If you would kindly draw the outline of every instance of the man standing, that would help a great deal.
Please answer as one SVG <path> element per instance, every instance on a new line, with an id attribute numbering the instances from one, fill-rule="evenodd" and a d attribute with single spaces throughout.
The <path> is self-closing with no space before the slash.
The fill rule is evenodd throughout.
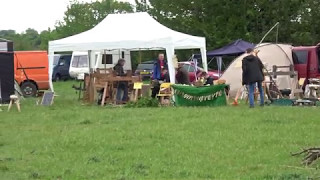
<path id="1" fill-rule="evenodd" d="M 264 106 L 264 94 L 262 86 L 262 81 L 264 81 L 263 69 L 263 65 L 260 59 L 255 55 L 254 56 L 255 53 L 253 49 L 250 48 L 246 50 L 247 55 L 242 61 L 242 69 L 243 73 L 242 75 L 243 79 L 242 83 L 248 86 L 249 94 L 250 109 L 254 107 L 254 91 L 257 83 L 259 91 L 260 95 L 260 106 Z"/>
<path id="2" fill-rule="evenodd" d="M 164 74 L 162 73 L 164 69 L 168 69 L 167 61 L 165 60 L 164 59 L 164 55 L 165 54 L 161 53 L 158 55 L 158 59 L 155 62 L 153 68 L 153 72 L 152 79 L 155 80 L 161 80 L 164 76 Z"/>
<path id="3" fill-rule="evenodd" d="M 168 69 L 167 61 L 164 60 L 164 55 L 165 54 L 161 53 L 158 55 L 158 59 L 155 62 L 153 68 L 153 73 L 152 78 L 153 82 L 152 97 L 155 98 L 160 89 L 160 82 L 158 81 L 163 81 L 168 82 L 170 81 L 168 77 L 168 73 L 167 69 Z"/>
<path id="4" fill-rule="evenodd" d="M 117 85 L 117 93 L 116 97 L 117 103 L 123 103 L 127 101 L 128 99 L 128 83 L 123 81 L 119 81 Z M 124 71 L 123 67 L 125 63 L 125 60 L 123 59 L 119 59 L 117 64 L 113 68 L 117 76 L 126 76 L 126 75 Z M 123 95 L 121 98 L 122 93 L 123 91 Z"/>

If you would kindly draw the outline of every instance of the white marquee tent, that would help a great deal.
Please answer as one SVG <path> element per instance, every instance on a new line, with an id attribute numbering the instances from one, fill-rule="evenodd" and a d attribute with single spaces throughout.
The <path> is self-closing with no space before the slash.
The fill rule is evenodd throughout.
<path id="1" fill-rule="evenodd" d="M 93 28 L 89 30 L 73 36 L 62 39 L 49 42 L 49 63 L 50 87 L 53 92 L 52 80 L 51 82 L 52 74 L 53 58 L 54 52 L 71 51 L 88 51 L 89 55 L 89 61 L 94 58 L 94 51 L 103 50 L 113 50 L 117 49 L 130 50 L 157 50 L 161 49 L 166 50 L 169 71 L 171 82 L 175 83 L 175 71 L 172 59 L 175 49 L 200 49 L 204 68 L 207 72 L 206 45 L 205 38 L 193 36 L 172 30 L 164 26 L 151 17 L 148 13 L 144 12 L 139 13 L 119 14 L 109 14 L 106 18 Z M 93 63 L 91 60 L 90 67 L 93 67 Z"/>

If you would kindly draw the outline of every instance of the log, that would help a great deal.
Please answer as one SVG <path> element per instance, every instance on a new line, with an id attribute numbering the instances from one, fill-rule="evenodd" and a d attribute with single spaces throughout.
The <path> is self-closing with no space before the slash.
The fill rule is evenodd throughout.
<path id="1" fill-rule="evenodd" d="M 302 164 L 306 165 L 310 165 L 317 160 L 320 159 L 320 148 L 314 147 L 315 148 L 310 148 L 302 150 L 301 152 L 294 153 L 290 154 L 293 156 L 302 155 L 300 154 L 304 154 L 307 155 L 303 158 L 302 163 Z"/>

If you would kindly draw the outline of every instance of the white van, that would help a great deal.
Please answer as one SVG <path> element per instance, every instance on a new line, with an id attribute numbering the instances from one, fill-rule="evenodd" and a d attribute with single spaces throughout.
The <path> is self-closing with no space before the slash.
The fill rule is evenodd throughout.
<path id="1" fill-rule="evenodd" d="M 94 65 L 94 70 L 98 68 L 100 69 L 109 68 L 113 68 L 117 63 L 120 58 L 122 58 L 126 60 L 125 67 L 124 65 L 124 70 L 132 70 L 131 63 L 130 51 L 122 51 L 117 50 L 107 51 L 108 50 L 104 51 L 96 52 L 94 61 L 95 67 Z M 71 77 L 79 80 L 83 80 L 84 79 L 84 75 L 85 73 L 89 73 L 89 67 L 88 52 L 73 52 L 71 61 L 70 66 L 69 73 Z"/>

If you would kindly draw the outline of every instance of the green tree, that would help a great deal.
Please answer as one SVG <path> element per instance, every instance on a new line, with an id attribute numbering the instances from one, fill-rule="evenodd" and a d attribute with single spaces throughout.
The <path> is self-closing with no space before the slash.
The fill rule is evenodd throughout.
<path id="1" fill-rule="evenodd" d="M 138 12 L 143 11 L 147 11 L 158 21 L 164 25 L 174 30 L 198 36 L 206 37 L 208 50 L 222 46 L 231 41 L 240 38 L 256 43 L 258 43 L 262 37 L 276 22 L 280 22 L 278 41 L 295 45 L 314 45 L 320 41 L 320 0 L 314 0 L 245 0 L 241 1 L 231 0 L 181 0 L 177 1 L 167 0 L 136 0 L 136 5 L 135 10 Z M 99 23 L 110 13 L 122 13 L 133 12 L 134 8 L 131 4 L 114 0 L 104 0 L 87 3 L 80 3 L 76 0 L 73 0 L 66 11 L 62 21 L 57 23 L 55 29 L 50 29 L 43 31 L 39 34 L 36 30 L 28 28 L 25 32 L 19 34 L 12 30 L 0 30 L 0 38 L 8 39 L 14 41 L 15 50 L 33 50 L 40 49 L 47 50 L 48 46 L 48 41 L 70 36 L 90 29 Z M 178 51 L 178 58 L 185 60 L 193 51 Z M 276 31 L 272 31 L 265 41 L 276 42 Z M 143 52 L 143 56 L 149 59 L 156 54 L 150 53 Z"/>
<path id="2" fill-rule="evenodd" d="M 48 30 L 42 31 L 40 34 L 40 38 L 41 42 L 39 46 L 41 50 L 47 50 L 48 48 L 48 42 L 52 40 L 58 39 L 59 37 L 59 36 L 56 30 L 51 30 L 49 27 Z"/>
<path id="3" fill-rule="evenodd" d="M 279 42 L 298 44 L 314 44 L 319 38 L 319 15 L 320 9 L 319 0 L 284 0 L 280 1 L 276 0 L 245 0 L 241 1 L 229 0 L 220 1 L 222 0 L 181 0 L 177 1 L 167 0 L 149 0 L 149 4 L 143 0 L 136 0 L 137 4 L 137 11 L 147 11 L 161 23 L 175 30 L 182 31 L 194 35 L 206 37 L 208 49 L 215 48 L 222 46 L 231 41 L 240 38 L 256 43 L 260 41 L 263 36 L 276 22 L 280 22 L 279 35 Z M 266 41 L 276 42 L 276 31 L 273 31 L 266 39 Z"/>
<path id="4" fill-rule="evenodd" d="M 89 3 L 80 3 L 75 0 L 71 4 L 68 8 L 62 21 L 58 22 L 56 29 L 58 37 L 59 38 L 70 36 L 88 30 L 92 28 L 104 19 L 108 14 L 113 13 L 118 13 L 133 12 L 133 7 L 128 3 L 124 2 L 120 2 L 113 0 L 107 0 L 97 1 Z"/>
<path id="5" fill-rule="evenodd" d="M 7 39 L 13 39 L 16 34 L 15 30 L 0 30 L 0 38 Z"/>
<path id="6" fill-rule="evenodd" d="M 300 8 L 298 15 L 294 20 L 296 27 L 291 33 L 291 36 L 294 41 L 294 44 L 299 45 L 314 45 L 320 42 L 320 13 L 319 15 L 320 9 L 320 1 L 316 0 L 304 0 L 304 2 Z"/>
<path id="7" fill-rule="evenodd" d="M 4 30 L 0 31 L 0 38 L 2 38 L 10 40 L 14 42 L 14 49 L 17 50 L 38 50 L 41 40 L 37 31 L 33 29 L 29 28 L 28 28 L 24 33 L 18 34 L 13 30 Z"/>

